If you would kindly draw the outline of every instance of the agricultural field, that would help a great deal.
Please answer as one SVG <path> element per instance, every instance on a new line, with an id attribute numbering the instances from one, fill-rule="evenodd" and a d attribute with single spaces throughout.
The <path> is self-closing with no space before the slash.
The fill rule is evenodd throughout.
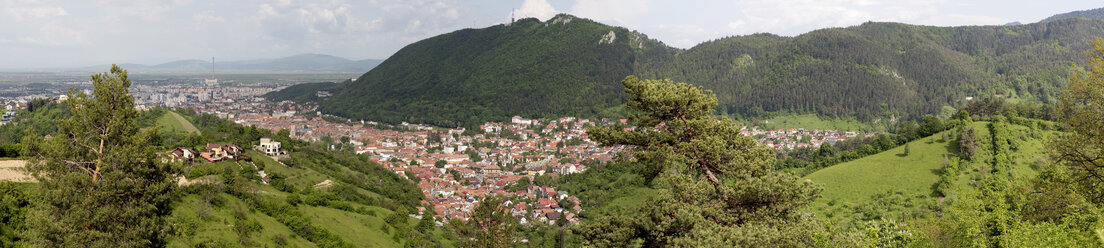
<path id="1" fill-rule="evenodd" d="M 35 179 L 29 175 L 24 171 L 25 161 L 23 160 L 0 160 L 0 181 L 28 182 L 35 182 Z"/>

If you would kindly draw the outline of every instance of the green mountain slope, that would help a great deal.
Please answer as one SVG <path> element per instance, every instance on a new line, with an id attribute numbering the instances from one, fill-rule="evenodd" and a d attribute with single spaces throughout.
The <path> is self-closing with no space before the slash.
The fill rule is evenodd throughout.
<path id="1" fill-rule="evenodd" d="M 1077 55 L 1089 47 L 1089 42 L 1104 29 L 1104 22 L 1085 20 L 1065 20 L 1042 24 L 1011 26 L 933 27 L 891 23 L 866 23 L 859 26 L 818 30 L 795 37 L 780 37 L 766 34 L 726 38 L 701 44 L 666 60 L 658 59 L 638 68 L 638 74 L 650 78 L 669 78 L 704 86 L 718 93 L 720 111 L 737 114 L 756 114 L 762 111 L 788 111 L 819 114 L 834 117 L 856 117 L 863 121 L 886 117 L 887 112 L 914 117 L 936 112 L 944 105 L 960 104 L 967 97 L 1013 97 L 1050 103 L 1066 80 L 1071 64 L 1082 62 Z"/>
<path id="2" fill-rule="evenodd" d="M 320 99 L 316 93 L 319 91 L 330 91 L 331 93 L 337 91 L 331 91 L 341 85 L 330 82 L 320 82 L 318 83 L 305 83 L 291 86 L 280 91 L 275 91 L 264 94 L 264 97 L 275 102 L 288 100 L 298 102 L 320 102 L 321 98 Z"/>
<path id="3" fill-rule="evenodd" d="M 520 20 L 508 25 L 498 25 L 482 29 L 464 29 L 417 42 L 403 48 L 380 65 L 344 87 L 342 91 L 322 103 L 321 111 L 338 115 L 390 122 L 406 121 L 451 126 L 461 123 L 480 123 L 485 120 L 502 120 L 514 115 L 535 116 L 594 115 L 606 109 L 620 104 L 621 87 L 618 83 L 624 76 L 632 74 L 636 61 L 653 50 L 663 53 L 672 49 L 636 32 L 566 15 L 560 15 L 542 23 L 534 18 Z"/>
<path id="4" fill-rule="evenodd" d="M 868 23 L 846 28 L 822 29 L 794 37 L 760 34 L 725 38 L 707 42 L 686 50 L 672 48 L 638 33 L 563 14 L 543 22 L 531 19 L 480 29 L 466 29 L 426 39 L 407 46 L 358 79 L 329 88 L 336 95 L 320 103 L 322 112 L 341 116 L 394 123 L 404 121 L 450 126 L 479 124 L 489 120 L 503 120 L 515 115 L 534 117 L 571 115 L 582 116 L 608 116 L 618 112 L 611 108 L 621 103 L 619 80 L 630 74 L 646 78 L 665 78 L 700 85 L 716 92 L 720 101 L 718 109 L 727 114 L 750 115 L 779 111 L 819 114 L 823 116 L 856 118 L 865 121 L 904 116 L 913 118 L 936 113 L 945 105 L 959 105 L 967 98 L 1005 98 L 1052 103 L 1074 64 L 1084 64 L 1081 54 L 1104 29 L 1104 20 L 1072 19 L 1013 26 L 932 27 L 893 23 Z M 305 99 L 315 91 L 289 88 L 279 99 Z"/>
<path id="5" fill-rule="evenodd" d="M 1041 22 L 1048 22 L 1057 20 L 1077 18 L 1100 19 L 1104 19 L 1104 8 L 1076 11 L 1055 15 L 1042 20 Z"/>

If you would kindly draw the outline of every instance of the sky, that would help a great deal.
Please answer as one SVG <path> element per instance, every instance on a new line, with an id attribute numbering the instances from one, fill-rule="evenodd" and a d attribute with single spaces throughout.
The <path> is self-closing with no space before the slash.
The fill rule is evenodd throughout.
<path id="1" fill-rule="evenodd" d="M 327 54 L 352 59 L 385 59 L 404 46 L 419 40 L 465 28 L 481 28 L 508 22 L 510 18 L 535 17 L 544 21 L 558 13 L 566 13 L 641 32 L 674 47 L 689 48 L 702 42 L 725 37 L 765 32 L 792 37 L 821 28 L 854 26 L 867 21 L 883 21 L 935 26 L 998 25 L 1013 22 L 1032 23 L 1055 14 L 1104 7 L 1104 2 L 1080 0 L 705 0 L 660 1 L 656 0 L 326 0 L 319 1 L 283 0 L 272 1 L 246 0 L 221 1 L 184 0 L 0 0 L 0 69 L 73 67 L 117 63 L 157 64 L 184 59 L 238 60 L 283 57 L 306 53 Z"/>

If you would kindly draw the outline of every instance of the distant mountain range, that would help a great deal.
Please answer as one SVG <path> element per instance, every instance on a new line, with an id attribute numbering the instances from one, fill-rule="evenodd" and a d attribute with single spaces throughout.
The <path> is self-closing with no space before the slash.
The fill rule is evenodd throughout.
<path id="1" fill-rule="evenodd" d="M 362 72 L 370 70 L 379 64 L 384 60 L 377 59 L 351 60 L 335 56 L 319 54 L 302 54 L 282 58 L 229 61 L 215 61 L 215 72 L 241 72 L 245 71 L 274 72 Z M 211 61 L 207 60 L 180 60 L 154 65 L 130 64 L 118 64 L 122 67 L 132 72 L 210 72 L 212 68 Z M 63 71 L 71 71 L 92 72 L 103 71 L 106 65 L 56 69 Z"/>
<path id="2" fill-rule="evenodd" d="M 1053 103 L 1075 64 L 1085 64 L 1084 52 L 1104 29 L 1104 21 L 1080 18 L 1016 25 L 942 27 L 870 22 L 851 27 L 821 29 L 794 37 L 763 34 L 729 37 L 705 42 L 689 49 L 672 48 L 641 33 L 563 14 L 543 22 L 533 18 L 480 29 L 464 29 L 409 44 L 362 77 L 337 84 L 314 85 L 292 88 L 269 96 L 274 99 L 321 100 L 321 112 L 352 118 L 398 123 L 403 121 L 450 126 L 471 126 L 516 115 L 529 117 L 582 116 L 613 116 L 625 114 L 618 107 L 625 97 L 619 81 L 630 74 L 649 79 L 667 79 L 699 85 L 716 93 L 720 102 L 718 109 L 723 114 L 750 116 L 779 111 L 871 120 L 938 114 L 949 106 L 960 106 L 966 98 L 1014 98 L 1030 102 Z M 322 89 L 335 95 L 324 99 L 310 96 Z"/>

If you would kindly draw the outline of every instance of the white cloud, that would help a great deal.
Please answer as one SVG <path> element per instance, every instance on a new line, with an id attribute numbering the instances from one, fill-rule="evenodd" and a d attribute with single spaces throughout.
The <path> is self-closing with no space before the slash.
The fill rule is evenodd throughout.
<path id="1" fill-rule="evenodd" d="M 203 25 L 219 23 L 225 23 L 225 18 L 215 15 L 214 11 L 208 10 L 208 11 L 197 13 L 192 16 L 192 20 L 198 25 Z"/>
<path id="2" fill-rule="evenodd" d="M 571 8 L 570 13 L 578 16 L 592 19 L 609 24 L 620 25 L 628 25 L 640 19 L 643 19 L 643 15 L 649 15 L 648 11 L 652 8 L 652 3 L 648 1 L 620 0 L 595 0 L 591 1 L 581 0 L 574 3 Z"/>
<path id="3" fill-rule="evenodd" d="M 511 16 L 517 19 L 532 17 L 538 18 L 543 21 L 549 19 L 559 13 L 545 0 L 525 0 L 520 9 L 512 10 Z"/>

